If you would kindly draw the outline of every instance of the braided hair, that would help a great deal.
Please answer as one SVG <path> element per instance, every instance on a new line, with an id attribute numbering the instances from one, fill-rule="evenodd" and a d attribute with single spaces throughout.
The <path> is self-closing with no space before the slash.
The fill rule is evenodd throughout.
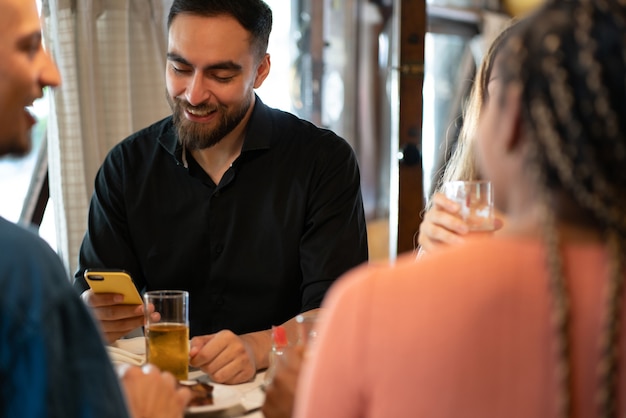
<path id="1" fill-rule="evenodd" d="M 598 406 L 601 417 L 616 416 L 619 324 L 621 316 L 624 274 L 623 258 L 626 247 L 626 158 L 626 33 L 626 0 L 556 0 L 545 4 L 516 28 L 502 52 L 501 71 L 503 84 L 514 83 L 521 87 L 521 120 L 530 140 L 528 163 L 538 185 L 543 206 L 543 218 L 550 292 L 553 300 L 553 321 L 557 344 L 557 376 L 559 380 L 559 416 L 568 417 L 572 412 L 571 351 L 569 333 L 571 319 L 566 274 L 562 260 L 557 222 L 569 216 L 556 210 L 551 203 L 555 196 L 564 196 L 578 212 L 576 221 L 592 225 L 605 235 L 610 258 L 609 279 L 604 323 L 601 335 L 601 356 L 598 369 Z"/>

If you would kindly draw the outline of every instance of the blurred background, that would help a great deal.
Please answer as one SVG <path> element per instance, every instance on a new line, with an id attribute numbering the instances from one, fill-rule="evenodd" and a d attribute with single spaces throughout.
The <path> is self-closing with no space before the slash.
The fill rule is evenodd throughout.
<path id="1" fill-rule="evenodd" d="M 320 126 L 332 129 L 351 144 L 359 159 L 372 259 L 393 258 L 414 248 L 422 211 L 436 179 L 453 149 L 462 123 L 461 113 L 478 64 L 490 41 L 510 18 L 530 12 L 542 0 L 266 0 L 274 12 L 274 24 L 269 47 L 272 63 L 271 74 L 257 93 L 268 105 L 289 111 Z M 40 120 L 33 131 L 33 149 L 27 159 L 0 158 L 0 216 L 34 228 L 62 256 L 69 271 L 75 269 L 77 253 L 86 225 L 87 209 L 97 168 L 110 148 L 129 134 L 170 113 L 164 97 L 164 71 L 167 34 L 165 21 L 171 0 L 124 0 L 111 2 L 39 0 L 47 43 L 61 69 L 64 85 L 37 101 L 33 110 Z"/>

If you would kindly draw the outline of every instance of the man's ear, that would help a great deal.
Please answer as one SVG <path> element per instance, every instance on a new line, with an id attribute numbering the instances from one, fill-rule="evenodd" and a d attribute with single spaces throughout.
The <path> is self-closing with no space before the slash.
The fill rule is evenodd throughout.
<path id="1" fill-rule="evenodd" d="M 512 84 L 511 86 L 507 87 L 504 98 L 502 117 L 503 118 L 502 125 L 506 133 L 505 137 L 506 139 L 506 151 L 509 152 L 516 150 L 523 142 L 523 130 L 521 112 L 521 98 L 522 90 L 520 85 Z"/>
<path id="2" fill-rule="evenodd" d="M 262 59 L 257 67 L 257 69 L 254 84 L 255 89 L 261 86 L 268 75 L 271 67 L 270 55 L 267 52 Z"/>

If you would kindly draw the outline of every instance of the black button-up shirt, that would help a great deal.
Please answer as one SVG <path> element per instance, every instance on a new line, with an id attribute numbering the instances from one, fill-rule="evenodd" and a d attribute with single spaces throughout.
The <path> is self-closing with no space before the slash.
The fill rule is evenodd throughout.
<path id="1" fill-rule="evenodd" d="M 288 113 L 266 107 L 257 97 L 240 154 L 217 186 L 187 152 L 188 168 L 183 165 L 182 150 L 170 117 L 132 135 L 111 149 L 98 173 L 89 212 L 88 229 L 81 247 L 75 286 L 82 291 L 88 288 L 82 274 L 86 268 L 120 268 L 129 272 L 139 290 L 180 289 L 190 291 L 190 335 L 203 335 L 227 328 L 238 334 L 266 329 L 290 319 L 301 312 L 319 307 L 328 287 L 345 271 L 367 260 L 367 240 L 358 166 L 354 152 L 347 142 L 330 131 L 321 129 Z"/>

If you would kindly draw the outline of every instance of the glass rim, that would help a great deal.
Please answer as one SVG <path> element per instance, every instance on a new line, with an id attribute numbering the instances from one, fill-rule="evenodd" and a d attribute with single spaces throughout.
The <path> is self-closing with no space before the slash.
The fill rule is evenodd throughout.
<path id="1" fill-rule="evenodd" d="M 302 313 L 298 314 L 295 318 L 298 323 L 310 321 L 315 321 L 319 316 L 319 312 L 310 312 L 309 311 Z"/>
<path id="2" fill-rule="evenodd" d="M 466 184 L 470 185 L 479 184 L 491 184 L 491 181 L 487 180 L 454 180 L 452 181 L 447 181 L 443 183 L 444 187 L 447 184 Z"/>
<path id="3" fill-rule="evenodd" d="M 184 296 L 186 297 L 190 296 L 188 291 L 180 290 L 154 290 L 152 291 L 147 291 L 144 293 L 144 297 L 151 296 L 156 296 L 160 297 L 169 298 Z"/>

